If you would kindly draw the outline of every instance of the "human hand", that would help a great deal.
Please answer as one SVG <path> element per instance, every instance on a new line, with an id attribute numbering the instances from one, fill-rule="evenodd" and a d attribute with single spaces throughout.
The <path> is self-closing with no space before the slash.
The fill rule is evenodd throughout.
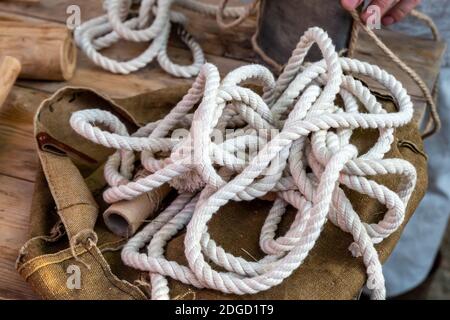
<path id="1" fill-rule="evenodd" d="M 369 5 L 375 5 L 380 8 L 381 18 L 381 22 L 386 26 L 393 24 L 400 21 L 410 13 L 416 6 L 420 4 L 421 0 L 372 0 Z M 340 0 L 342 6 L 347 10 L 353 10 L 357 8 L 364 0 Z M 365 11 L 361 14 L 361 18 L 365 23 L 367 19 L 371 15 L 369 12 Z"/>

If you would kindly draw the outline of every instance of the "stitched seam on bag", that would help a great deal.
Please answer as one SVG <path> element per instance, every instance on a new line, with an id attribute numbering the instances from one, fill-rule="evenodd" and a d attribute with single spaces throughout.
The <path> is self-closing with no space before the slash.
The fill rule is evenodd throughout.
<path id="1" fill-rule="evenodd" d="M 97 246 L 93 248 L 98 251 L 94 254 L 88 250 L 88 251 L 101 267 L 105 276 L 114 287 L 136 299 L 141 298 L 147 299 L 143 292 L 141 296 L 136 296 L 134 290 L 129 292 L 127 289 L 131 289 L 140 290 L 137 286 L 135 286 L 127 281 L 120 279 L 112 273 L 112 271 L 108 263 L 104 263 L 101 259 L 99 260 L 97 255 L 99 255 Z"/>
<path id="2" fill-rule="evenodd" d="M 84 206 L 91 207 L 95 209 L 99 208 L 89 203 L 76 203 L 78 204 L 73 204 L 57 210 L 58 214 L 64 225 L 67 234 L 69 239 L 72 239 L 75 235 L 74 236 L 70 230 L 69 232 L 69 228 L 66 227 L 68 225 L 66 217 L 62 214 L 60 214 L 58 213 L 63 213 L 63 211 L 76 206 Z"/>
<path id="3" fill-rule="evenodd" d="M 42 255 L 36 257 L 29 260 L 24 263 L 17 269 L 20 274 L 26 279 L 32 275 L 35 272 L 44 267 L 52 264 L 56 264 L 73 258 L 71 253 L 70 248 L 68 248 L 61 251 L 55 253 Z M 110 242 L 102 244 L 98 248 L 101 250 L 115 244 L 119 244 L 122 245 L 123 239 L 118 241 Z M 80 256 L 88 251 L 81 245 L 79 245 L 74 248 L 79 252 Z M 55 259 L 47 263 L 39 264 L 40 260 L 44 259 Z M 24 272 L 24 269 L 30 269 L 34 271 Z M 63 257 L 58 258 L 61 254 Z"/>
<path id="4" fill-rule="evenodd" d="M 49 265 L 57 264 L 62 262 L 73 258 L 69 250 L 66 256 L 66 249 L 53 254 L 39 256 L 32 259 L 23 264 L 18 270 L 21 275 L 27 280 L 33 274 L 40 269 Z M 77 250 L 78 255 L 82 255 L 88 251 L 81 245 L 78 245 L 73 249 Z M 41 264 L 39 260 L 50 259 L 50 261 L 46 261 Z M 30 268 L 30 271 L 25 270 Z"/>
<path id="5" fill-rule="evenodd" d="M 409 140 L 404 139 L 400 139 L 397 144 L 399 148 L 406 148 L 417 154 L 419 154 L 423 156 L 427 161 L 428 159 L 428 155 L 418 147 L 417 146 L 415 143 Z"/>
<path id="6" fill-rule="evenodd" d="M 79 251 L 79 255 L 89 253 L 101 267 L 103 274 L 113 286 L 122 292 L 129 295 L 135 299 L 146 299 L 145 293 L 140 295 L 134 290 L 140 291 L 140 289 L 127 281 L 119 279 L 116 275 L 113 274 L 107 262 L 103 261 L 89 251 L 84 246 L 80 245 L 75 248 Z M 21 274 L 26 280 L 39 270 L 47 266 L 60 263 L 72 259 L 73 257 L 68 251 L 68 249 L 56 253 L 37 257 L 27 262 L 18 269 Z M 28 265 L 33 264 L 37 264 L 39 260 L 56 257 L 61 254 L 67 254 L 66 256 L 52 261 L 37 265 L 29 271 L 24 273 L 24 269 L 28 268 Z M 118 240 L 120 241 L 110 242 L 103 244 L 99 247 L 95 247 L 95 249 L 101 252 L 106 249 L 111 249 L 114 244 L 123 245 L 124 240 Z"/>
<path id="7" fill-rule="evenodd" d="M 77 249 L 83 248 L 79 254 L 80 255 L 87 253 L 89 253 L 100 266 L 106 279 L 116 288 L 125 294 L 129 295 L 135 299 L 146 299 L 146 296 L 142 293 L 141 297 L 140 295 L 133 291 L 141 289 L 124 280 L 122 280 L 112 273 L 112 271 L 109 266 L 105 261 L 99 260 L 96 255 L 93 254 L 83 246 L 77 246 Z M 47 266 L 60 263 L 73 258 L 71 255 L 66 257 L 62 258 L 42 264 L 36 267 L 25 275 L 21 274 L 26 280 L 39 270 Z M 51 255 L 47 255 L 45 256 L 41 256 L 36 258 L 46 258 Z M 115 242 L 115 243 L 123 242 L 123 240 Z M 56 254 L 62 253 L 67 250 L 62 251 Z M 108 243 L 104 245 L 109 245 L 112 243 Z M 97 251 L 100 248 L 96 247 Z M 20 273 L 23 270 L 19 270 Z"/>
<path id="8" fill-rule="evenodd" d="M 52 238 L 52 236 L 50 235 L 43 235 L 34 237 L 30 239 L 20 248 L 19 253 L 16 260 L 15 266 L 16 270 L 20 270 L 21 265 L 29 261 L 21 262 L 21 259 L 27 254 L 26 252 L 29 246 L 33 243 L 40 240 L 43 241 L 51 243 L 57 241 L 64 236 L 65 233 L 62 233 Z"/>
<path id="9" fill-rule="evenodd" d="M 68 205 L 64 207 L 58 208 L 58 210 L 56 211 L 60 212 L 69 209 L 73 207 L 80 206 L 89 206 L 95 208 L 93 209 L 97 209 L 98 207 L 90 203 L 84 202 L 78 202 L 80 203 L 75 203 Z"/>

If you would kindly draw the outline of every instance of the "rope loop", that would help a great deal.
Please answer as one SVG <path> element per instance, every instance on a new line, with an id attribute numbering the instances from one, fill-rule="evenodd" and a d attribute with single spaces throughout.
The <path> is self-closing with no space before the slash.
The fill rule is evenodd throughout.
<path id="1" fill-rule="evenodd" d="M 429 108 L 430 117 L 425 126 L 422 136 L 423 139 L 430 137 L 439 131 L 442 126 L 435 98 L 425 82 L 417 72 L 409 66 L 399 57 L 383 43 L 374 31 L 361 21 L 359 14 L 356 10 L 352 10 L 351 14 L 354 20 L 348 53 L 349 57 L 353 57 L 360 28 L 365 31 L 368 35 L 383 52 L 401 69 L 415 82 L 422 92 Z M 432 33 L 434 41 L 439 41 L 441 37 L 438 29 L 431 18 L 425 14 L 417 10 L 412 10 L 411 15 L 428 26 Z"/>
<path id="2" fill-rule="evenodd" d="M 361 256 L 367 270 L 369 288 L 373 291 L 372 298 L 381 299 L 385 297 L 384 279 L 375 245 L 399 229 L 403 221 L 407 204 L 416 184 L 416 171 L 413 165 L 402 159 L 385 157 L 394 140 L 394 129 L 411 121 L 413 114 L 411 99 L 399 81 L 379 67 L 357 60 L 339 56 L 326 32 L 318 27 L 308 29 L 301 38 L 282 74 L 276 81 L 267 67 L 250 65 L 235 69 L 222 79 L 216 67 L 208 63 L 203 66 L 189 91 L 163 119 L 148 124 L 131 135 L 117 117 L 103 110 L 93 109 L 78 111 L 71 116 L 70 124 L 77 133 L 96 143 L 116 150 L 105 166 L 105 177 L 110 186 L 104 193 L 106 203 L 129 200 L 169 182 L 180 195 L 156 218 L 130 239 L 123 249 L 122 258 L 126 265 L 150 273 L 153 299 L 169 299 L 168 277 L 199 288 L 208 288 L 231 294 L 253 294 L 275 287 L 299 268 L 313 247 L 328 220 L 353 237 L 349 255 Z M 213 240 L 208 231 L 208 223 L 229 201 L 249 201 L 275 194 L 275 200 L 261 229 L 260 246 L 266 256 L 256 261 L 232 255 Z M 387 208 L 383 218 L 377 223 L 363 222 L 344 192 L 342 186 L 376 200 Z M 389 91 L 398 106 L 398 111 L 389 113 L 365 85 L 352 75 L 364 75 L 377 81 Z M 164 249 L 168 241 L 186 226 L 184 243 L 187 266 L 165 259 Z M 362 153 L 350 141 L 355 129 L 375 129 L 379 131 L 379 138 L 367 152 Z M 375 181 L 371 177 L 391 174 L 400 175 L 398 193 Z M 277 230 L 288 205 L 297 211 L 293 222 L 285 233 L 277 237 Z M 317 44 L 325 59 L 307 65 L 302 61 L 313 44 Z M 150 174 L 131 181 L 136 152 L 140 152 L 141 163 Z M 264 87 L 262 96 L 243 85 L 250 79 Z M 147 253 L 140 252 L 147 245 Z M 340 99 L 343 105 L 335 105 Z"/>
<path id="3" fill-rule="evenodd" d="M 186 30 L 185 27 L 187 20 L 186 16 L 180 12 L 171 9 L 174 4 L 204 15 L 215 16 L 226 28 L 233 27 L 239 24 L 253 12 L 257 2 L 249 6 L 244 6 L 225 8 L 226 1 L 220 6 L 207 4 L 193 0 L 105 0 L 103 6 L 106 14 L 90 20 L 75 29 L 75 40 L 80 49 L 97 65 L 113 73 L 128 74 L 144 68 L 156 58 L 161 67 L 168 73 L 177 77 L 189 78 L 197 75 L 205 61 L 204 54 L 200 46 Z M 99 51 L 112 46 L 122 39 L 134 42 L 151 42 L 148 48 L 138 56 L 127 61 L 120 61 L 107 57 Z M 193 62 L 189 65 L 180 65 L 172 61 L 168 56 L 167 49 L 171 27 L 174 23 L 178 24 L 178 34 L 181 40 L 191 52 Z M 223 17 L 228 18 L 238 18 L 230 25 L 224 25 Z M 139 4 L 137 16 L 132 9 L 133 4 Z"/>

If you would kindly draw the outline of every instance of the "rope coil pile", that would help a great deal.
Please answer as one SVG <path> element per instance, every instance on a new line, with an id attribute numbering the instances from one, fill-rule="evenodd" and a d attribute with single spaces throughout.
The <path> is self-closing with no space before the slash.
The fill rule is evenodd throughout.
<path id="1" fill-rule="evenodd" d="M 105 177 L 110 186 L 103 194 L 108 203 L 132 199 L 168 182 L 179 191 L 179 196 L 154 220 L 128 241 L 121 253 L 125 265 L 150 273 L 153 299 L 169 299 L 167 276 L 198 288 L 208 288 L 235 294 L 254 294 L 278 285 L 302 264 L 317 240 L 327 219 L 353 237 L 354 241 L 349 248 L 353 257 L 362 256 L 368 275 L 367 285 L 374 299 L 385 299 L 385 286 L 380 262 L 374 246 L 397 230 L 404 218 L 405 210 L 416 183 L 416 171 L 413 165 L 402 159 L 384 158 L 394 140 L 394 129 L 410 122 L 413 114 L 411 99 L 399 81 L 379 67 L 350 58 L 339 57 L 327 33 L 318 27 L 309 29 L 301 38 L 283 72 L 276 81 L 268 69 L 259 65 L 250 65 L 238 68 L 221 80 L 217 68 L 210 64 L 203 65 L 192 87 L 179 103 L 163 119 L 148 124 L 130 135 L 125 126 L 115 115 L 103 110 L 91 109 L 74 112 L 70 121 L 72 128 L 79 134 L 93 142 L 117 150 L 105 164 Z M 230 201 L 247 201 L 264 196 L 270 192 L 277 196 L 260 232 L 260 248 L 267 255 L 259 261 L 248 261 L 225 251 L 208 234 L 208 223 L 217 212 Z M 377 200 L 388 209 L 379 223 L 368 224 L 362 221 L 342 189 L 341 185 Z M 388 113 L 369 90 L 351 74 L 365 75 L 377 81 L 390 91 L 398 106 L 398 112 Z M 184 243 L 187 267 L 164 258 L 164 247 L 183 227 L 187 229 Z M 367 153 L 361 154 L 350 141 L 354 129 L 378 129 L 380 137 Z M 298 211 L 288 231 L 276 239 L 276 230 L 288 205 Z M 387 174 L 402 176 L 398 193 L 369 178 Z M 151 174 L 131 182 L 136 152 L 141 152 L 141 163 Z M 304 64 L 305 55 L 316 42 L 325 59 L 311 64 Z M 256 81 L 264 87 L 262 96 L 241 84 L 249 80 Z M 183 139 L 172 138 L 170 134 L 181 128 L 189 128 L 189 134 Z M 218 130 L 225 137 L 221 142 L 211 137 Z M 336 96 L 342 97 L 343 107 L 335 105 Z M 226 129 L 244 129 L 225 136 Z M 255 143 L 261 146 L 256 152 L 249 151 Z M 226 271 L 216 271 L 210 261 Z M 147 254 L 139 251 L 147 245 Z M 98 125 L 106 126 L 110 130 L 102 130 Z M 236 154 L 245 154 L 245 160 Z"/>
<path id="2" fill-rule="evenodd" d="M 74 30 L 75 40 L 82 51 L 97 65 L 113 73 L 128 74 L 143 68 L 156 58 L 162 69 L 174 76 L 187 78 L 197 75 L 205 62 L 205 58 L 201 47 L 187 32 L 184 27 L 187 21 L 186 15 L 170 9 L 175 4 L 203 15 L 216 16 L 219 24 L 222 28 L 232 27 L 242 22 L 256 7 L 256 2 L 245 6 L 233 7 L 226 7 L 227 0 L 223 0 L 219 6 L 203 3 L 193 0 L 105 0 L 104 7 L 106 14 L 88 21 Z M 122 39 L 135 42 L 151 42 L 150 46 L 142 54 L 128 61 L 118 61 L 101 54 L 100 51 L 113 45 Z M 172 23 L 179 24 L 179 36 L 192 53 L 193 62 L 189 65 L 179 65 L 171 61 L 167 52 L 167 47 Z M 130 17 L 134 3 L 139 5 L 137 17 Z M 224 18 L 236 19 L 228 25 L 223 22 Z"/>

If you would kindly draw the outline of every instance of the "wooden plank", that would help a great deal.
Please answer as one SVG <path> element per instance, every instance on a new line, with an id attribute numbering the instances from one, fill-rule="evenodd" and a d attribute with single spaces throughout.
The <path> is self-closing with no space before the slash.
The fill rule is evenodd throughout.
<path id="1" fill-rule="evenodd" d="M 0 299 L 37 299 L 38 297 L 31 288 L 18 273 L 15 268 L 15 262 L 20 248 L 28 239 L 29 226 L 30 198 L 33 191 L 33 183 L 13 178 L 0 175 L 0 275 Z"/>
<path id="2" fill-rule="evenodd" d="M 29 181 L 35 181 L 35 173 L 38 165 L 33 136 L 33 127 L 32 120 L 34 112 L 37 108 L 42 100 L 49 95 L 24 88 L 14 87 L 0 112 L 0 174 L 12 177 L 15 177 Z"/>
<path id="3" fill-rule="evenodd" d="M 32 120 L 34 112 L 42 100 L 48 96 L 47 94 L 28 89 L 17 87 L 14 87 L 0 112 L 0 250 L 0 299 L 39 299 L 31 288 L 15 270 L 15 263 L 20 247 L 29 239 L 29 220 L 30 208 L 36 169 L 38 165 L 33 138 L 33 129 Z"/>
<path id="4" fill-rule="evenodd" d="M 4 11 L 0 11 L 0 21 L 5 22 L 26 22 L 40 24 L 44 24 L 61 26 L 62 22 L 57 22 L 45 20 L 40 18 L 38 18 L 24 14 L 11 13 L 11 12 Z M 1 3 L 0 1 L 0 5 L 1 7 Z"/>

